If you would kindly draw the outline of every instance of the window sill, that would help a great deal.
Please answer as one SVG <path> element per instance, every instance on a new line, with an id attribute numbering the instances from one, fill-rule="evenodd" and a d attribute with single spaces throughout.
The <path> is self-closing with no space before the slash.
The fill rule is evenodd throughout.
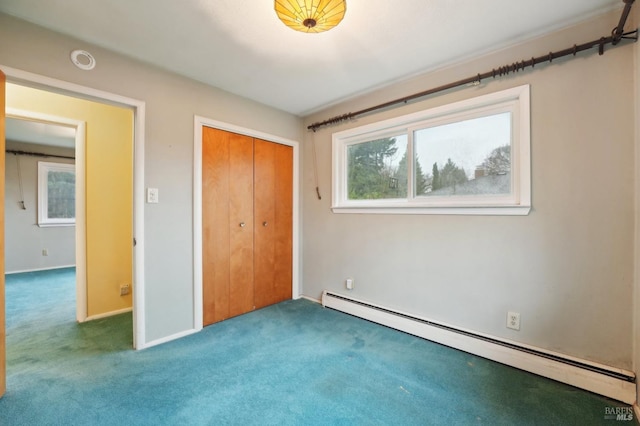
<path id="1" fill-rule="evenodd" d="M 409 207 L 405 206 L 401 207 L 351 207 L 342 207 L 334 206 L 332 209 L 333 213 L 344 214 L 387 214 L 416 215 L 469 215 L 492 216 L 525 216 L 530 214 L 531 206 L 477 207 Z"/>

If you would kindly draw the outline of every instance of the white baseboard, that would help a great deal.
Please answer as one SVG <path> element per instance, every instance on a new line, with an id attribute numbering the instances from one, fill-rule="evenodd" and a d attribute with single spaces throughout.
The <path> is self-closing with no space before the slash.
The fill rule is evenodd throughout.
<path id="1" fill-rule="evenodd" d="M 121 314 L 123 313 L 132 312 L 132 308 L 130 306 L 129 308 L 125 308 L 120 310 L 112 311 L 96 315 L 93 315 L 88 317 L 83 321 L 81 322 L 86 322 L 105 318 Z"/>
<path id="2" fill-rule="evenodd" d="M 34 272 L 53 270 L 70 268 L 74 268 L 77 266 L 75 265 L 68 265 L 64 266 L 56 266 L 41 268 L 30 269 L 13 271 L 5 271 L 6 275 L 23 273 Z"/>
<path id="3" fill-rule="evenodd" d="M 404 313 L 391 310 L 346 296 L 325 291 L 322 297 L 323 306 L 331 308 L 466 352 L 580 388 L 629 404 L 636 403 L 636 384 L 628 380 L 634 378 L 634 373 L 587 361 L 569 357 L 563 358 L 541 349 L 536 351 L 531 346 L 518 348 L 516 344 L 508 344 L 498 339 L 488 340 L 487 336 L 473 335 L 467 331 L 458 329 Z"/>
<path id="4" fill-rule="evenodd" d="M 308 296 L 302 295 L 299 298 L 305 299 L 315 303 L 321 304 L 322 303 L 320 299 L 316 299 Z"/>
<path id="5" fill-rule="evenodd" d="M 145 349 L 162 344 L 188 336 L 197 333 L 202 330 L 195 329 L 191 329 L 178 333 L 159 339 L 148 342 L 146 342 L 136 349 Z"/>

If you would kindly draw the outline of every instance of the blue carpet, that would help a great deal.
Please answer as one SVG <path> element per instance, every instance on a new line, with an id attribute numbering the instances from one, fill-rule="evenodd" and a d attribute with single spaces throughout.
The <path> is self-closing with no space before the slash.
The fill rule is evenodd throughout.
<path id="1" fill-rule="evenodd" d="M 622 423 L 605 419 L 605 409 L 625 405 L 577 389 L 324 308 L 307 300 L 289 301 L 213 325 L 195 335 L 141 351 L 132 351 L 132 315 L 127 314 L 83 324 L 75 323 L 74 269 L 7 275 L 7 322 L 8 392 L 0 402 L 0 425 L 427 425 L 616 425 Z"/>

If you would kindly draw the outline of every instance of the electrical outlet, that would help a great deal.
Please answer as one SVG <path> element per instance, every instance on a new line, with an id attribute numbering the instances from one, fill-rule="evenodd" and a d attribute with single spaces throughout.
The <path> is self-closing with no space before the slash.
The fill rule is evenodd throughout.
<path id="1" fill-rule="evenodd" d="M 147 188 L 147 203 L 159 203 L 159 192 L 158 188 Z"/>
<path id="2" fill-rule="evenodd" d="M 130 293 L 130 284 L 122 284 L 120 287 L 120 295 L 122 296 L 126 295 Z"/>
<path id="3" fill-rule="evenodd" d="M 508 312 L 507 315 L 507 328 L 513 329 L 516 330 L 520 330 L 520 313 L 514 312 Z"/>
<path id="4" fill-rule="evenodd" d="M 44 248 L 46 249 L 42 249 L 42 256 L 48 256 L 48 249 Z"/>
<path id="5" fill-rule="evenodd" d="M 354 285 L 354 280 L 351 278 L 347 278 L 345 281 L 345 283 L 346 289 L 351 290 L 353 289 Z"/>

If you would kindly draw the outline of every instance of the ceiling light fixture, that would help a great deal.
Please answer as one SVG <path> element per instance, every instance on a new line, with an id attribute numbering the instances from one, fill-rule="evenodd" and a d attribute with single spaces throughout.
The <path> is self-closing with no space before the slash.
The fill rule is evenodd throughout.
<path id="1" fill-rule="evenodd" d="M 279 19 L 287 26 L 297 31 L 309 33 L 317 33 L 327 31 L 338 25 L 342 20 L 346 12 L 346 0 L 274 0 L 274 7 Z"/>

